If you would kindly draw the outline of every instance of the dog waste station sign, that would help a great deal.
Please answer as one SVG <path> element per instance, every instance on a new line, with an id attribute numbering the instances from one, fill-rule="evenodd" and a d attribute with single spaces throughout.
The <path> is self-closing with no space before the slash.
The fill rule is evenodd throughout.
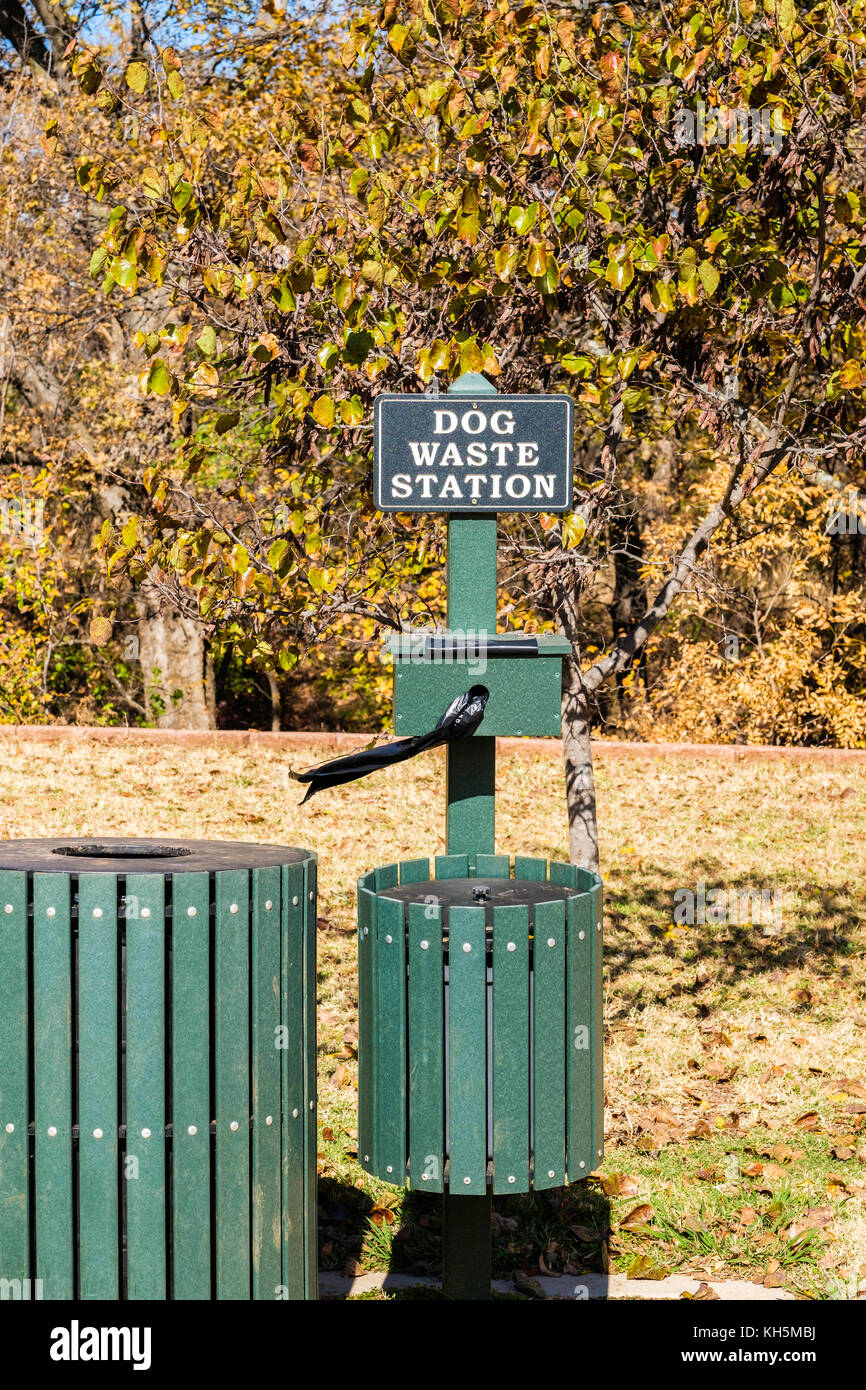
<path id="1" fill-rule="evenodd" d="M 585 1175 L 601 1156 L 601 881 L 570 864 L 550 867 L 550 882 L 518 884 L 521 875 L 540 880 L 548 875 L 543 861 L 516 855 L 512 880 L 509 855 L 495 848 L 495 772 L 497 736 L 559 736 L 562 662 L 571 656 L 571 644 L 561 633 L 497 633 L 497 514 L 501 512 L 566 512 L 572 508 L 573 402 L 565 395 L 501 395 L 484 377 L 467 372 L 442 395 L 382 395 L 375 404 L 375 505 L 384 512 L 447 513 L 447 629 L 399 632 L 385 642 L 394 667 L 394 732 L 411 736 L 429 731 L 431 715 L 480 683 L 487 697 L 482 724 L 471 736 L 446 743 L 446 850 L 429 881 L 427 860 L 377 868 L 359 883 L 359 1158 L 365 1170 L 389 1182 L 440 1191 L 443 1199 L 443 1285 L 451 1299 L 490 1298 L 492 1194 L 553 1186 Z M 442 975 L 443 934 L 427 918 L 413 954 L 401 930 L 370 923 L 369 887 L 393 893 L 399 868 L 401 886 L 410 879 L 428 904 L 441 901 L 440 878 L 460 880 L 455 890 L 476 903 L 492 892 L 485 875 L 506 891 L 547 896 L 576 885 L 591 920 L 541 932 L 548 955 L 539 952 L 532 1046 L 528 1034 L 529 985 L 522 976 L 513 1008 L 501 993 L 531 942 L 515 928 L 492 983 L 485 985 L 485 926 L 474 949 L 467 940 Z M 568 937 L 568 966 L 556 977 L 557 1005 L 549 1010 L 543 995 L 557 949 L 564 951 Z M 565 1009 L 592 1039 L 566 1048 Z M 471 1011 L 477 1027 L 471 1045 L 459 1029 Z M 550 1107 L 544 1098 L 547 1052 L 553 1059 Z M 462 976 L 477 966 L 473 987 L 463 991 Z M 402 912 L 402 904 L 385 903 L 382 912 Z M 412 1050 L 420 1036 L 424 1067 Z M 459 914 L 480 912 L 477 905 L 454 909 Z M 495 955 L 502 929 L 492 928 Z M 545 1147 L 553 1138 L 558 1146 L 556 1158 Z M 504 1115 L 513 1091 L 514 1115 Z"/>
<path id="2" fill-rule="evenodd" d="M 491 395 L 487 381 L 482 391 L 458 396 L 382 395 L 375 402 L 375 505 L 381 511 L 442 512 L 566 511 L 571 507 L 572 477 L 573 403 L 566 395 Z"/>

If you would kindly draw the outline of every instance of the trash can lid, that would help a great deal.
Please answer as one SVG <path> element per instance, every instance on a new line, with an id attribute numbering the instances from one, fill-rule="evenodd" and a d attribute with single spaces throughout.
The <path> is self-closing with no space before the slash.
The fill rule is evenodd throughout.
<path id="1" fill-rule="evenodd" d="M 170 874 L 270 867 L 316 858 L 313 852 L 298 848 L 242 842 L 177 839 L 169 836 L 147 839 L 90 836 L 84 837 L 37 838 L 0 841 L 0 869 L 34 872 L 145 874 Z"/>
<path id="2" fill-rule="evenodd" d="M 561 901 L 580 895 L 580 890 L 544 881 L 481 876 L 460 878 L 424 880 L 396 887 L 377 890 L 377 896 L 394 899 L 407 903 L 430 903 L 431 896 L 435 896 L 438 905 L 445 909 L 460 906 L 482 906 L 490 908 L 509 905 L 522 905 L 533 906 L 542 902 Z"/>

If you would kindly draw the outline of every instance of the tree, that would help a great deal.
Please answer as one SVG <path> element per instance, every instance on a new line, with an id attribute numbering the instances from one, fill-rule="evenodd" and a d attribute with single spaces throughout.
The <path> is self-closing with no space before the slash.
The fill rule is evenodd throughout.
<path id="1" fill-rule="evenodd" d="M 136 376 L 130 339 L 138 327 L 139 304 L 107 306 L 86 271 L 91 245 L 105 221 L 105 211 L 68 184 L 63 166 L 54 158 L 59 120 L 74 128 L 100 127 L 105 120 L 70 79 L 61 59 L 83 19 L 46 0 L 0 6 L 0 33 L 13 43 L 21 62 L 6 54 L 1 68 L 6 139 L 0 202 L 3 206 L 4 262 L 2 273 L 2 422 L 0 442 L 11 495 L 48 471 L 55 486 L 37 488 L 47 515 L 62 509 L 45 540 L 41 562 L 64 576 L 51 598 L 35 573 L 23 587 L 30 597 L 9 607 L 24 613 L 45 652 L 28 677 L 29 698 L 9 702 L 6 716 L 28 719 L 41 698 L 43 718 L 60 702 L 69 717 L 147 719 L 165 726 L 212 727 L 213 702 L 202 626 L 178 615 L 153 583 L 113 604 L 119 614 L 114 642 L 90 643 L 87 612 L 99 613 L 103 585 L 92 562 L 92 534 L 108 519 L 121 525 L 138 507 L 143 452 L 151 458 L 171 413 L 156 400 L 144 401 L 127 393 Z M 8 553 L 11 595 L 26 554 L 14 538 Z M 19 651 L 30 645 L 12 618 Z M 141 38 L 133 21 L 130 53 Z M 33 136 L 48 124 L 43 147 Z M 92 705 L 88 687 L 100 698 Z"/>
<path id="2" fill-rule="evenodd" d="M 199 612 L 258 658 L 294 662 L 304 643 L 349 616 L 398 623 L 425 576 L 433 530 L 375 517 L 367 489 L 369 407 L 377 391 L 443 384 L 465 369 L 498 375 L 510 389 L 571 389 L 580 405 L 576 516 L 510 532 L 519 566 L 532 576 L 526 599 L 561 623 L 576 651 L 564 690 L 563 725 L 573 860 L 598 862 L 589 727 L 605 684 L 632 682 L 674 607 L 721 584 L 721 569 L 762 548 L 761 527 L 784 525 L 788 549 L 820 491 L 835 492 L 862 479 L 864 249 L 862 184 L 863 34 L 836 0 L 795 8 L 791 0 L 684 0 L 672 7 L 618 5 L 584 13 L 556 4 L 466 0 L 389 0 L 380 11 L 357 13 L 334 61 L 334 34 L 279 18 L 277 39 L 240 41 L 219 71 L 199 53 L 165 49 L 114 74 L 93 49 L 77 49 L 71 71 L 118 124 L 78 161 L 78 183 L 115 206 L 94 263 L 109 295 L 132 293 L 144 282 L 170 287 L 185 323 L 142 334 L 145 387 L 199 418 L 171 462 L 147 470 L 152 512 L 116 542 L 105 529 L 113 564 L 141 574 L 154 564 L 198 596 Z M 584 652 L 587 611 L 595 607 L 607 550 L 614 554 L 609 632 L 598 652 Z M 666 493 L 670 525 L 663 551 L 653 545 L 643 511 L 653 487 Z M 863 661 L 838 668 L 862 700 Z M 831 560 L 831 537 L 817 543 L 821 565 Z"/>

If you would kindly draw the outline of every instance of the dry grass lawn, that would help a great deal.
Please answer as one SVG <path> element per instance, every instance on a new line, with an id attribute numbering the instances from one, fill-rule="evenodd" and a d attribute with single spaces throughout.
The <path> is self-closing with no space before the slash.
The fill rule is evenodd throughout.
<path id="1" fill-rule="evenodd" d="M 866 856 L 863 839 L 866 768 L 806 764 L 600 758 L 597 768 L 606 904 L 606 1156 L 598 1174 L 573 1189 L 496 1201 L 495 1272 L 567 1272 L 614 1267 L 648 1278 L 673 1271 L 754 1279 L 816 1297 L 856 1296 L 859 1279 L 866 1290 Z M 444 755 L 436 753 L 353 786 L 323 793 L 302 810 L 282 752 L 18 743 L 7 734 L 1 836 L 123 834 L 248 839 L 309 846 L 320 854 L 319 952 L 322 1265 L 331 1268 L 393 1268 L 432 1272 L 439 1263 L 438 1202 L 387 1188 L 362 1174 L 355 1151 L 356 1017 L 354 882 L 364 869 L 399 858 L 443 852 Z M 564 859 L 567 843 L 562 771 L 554 751 L 500 758 L 498 848 Z M 697 890 L 700 880 L 710 889 L 780 892 L 781 916 L 776 926 L 729 920 L 674 924 L 674 893 Z M 299 767 L 329 756 L 319 744 L 295 756 Z"/>

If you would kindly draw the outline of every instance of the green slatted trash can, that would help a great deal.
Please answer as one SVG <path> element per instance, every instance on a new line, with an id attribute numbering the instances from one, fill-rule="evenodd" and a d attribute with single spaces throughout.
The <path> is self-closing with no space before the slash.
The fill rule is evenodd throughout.
<path id="1" fill-rule="evenodd" d="M 278 846 L 178 840 L 107 840 L 25 840 L 0 843 L 0 1275 L 7 1296 L 52 1299 L 315 1299 L 316 1295 L 316 1125 L 315 976 L 316 856 L 309 851 Z"/>
<path id="2" fill-rule="evenodd" d="M 569 864 L 518 855 L 477 855 L 474 871 L 465 855 L 436 858 L 432 874 L 426 858 L 371 870 L 359 882 L 359 1154 L 364 1169 L 383 1180 L 421 1190 L 471 1196 L 554 1188 L 586 1177 L 603 1156 L 602 999 L 602 884 L 598 876 Z"/>

